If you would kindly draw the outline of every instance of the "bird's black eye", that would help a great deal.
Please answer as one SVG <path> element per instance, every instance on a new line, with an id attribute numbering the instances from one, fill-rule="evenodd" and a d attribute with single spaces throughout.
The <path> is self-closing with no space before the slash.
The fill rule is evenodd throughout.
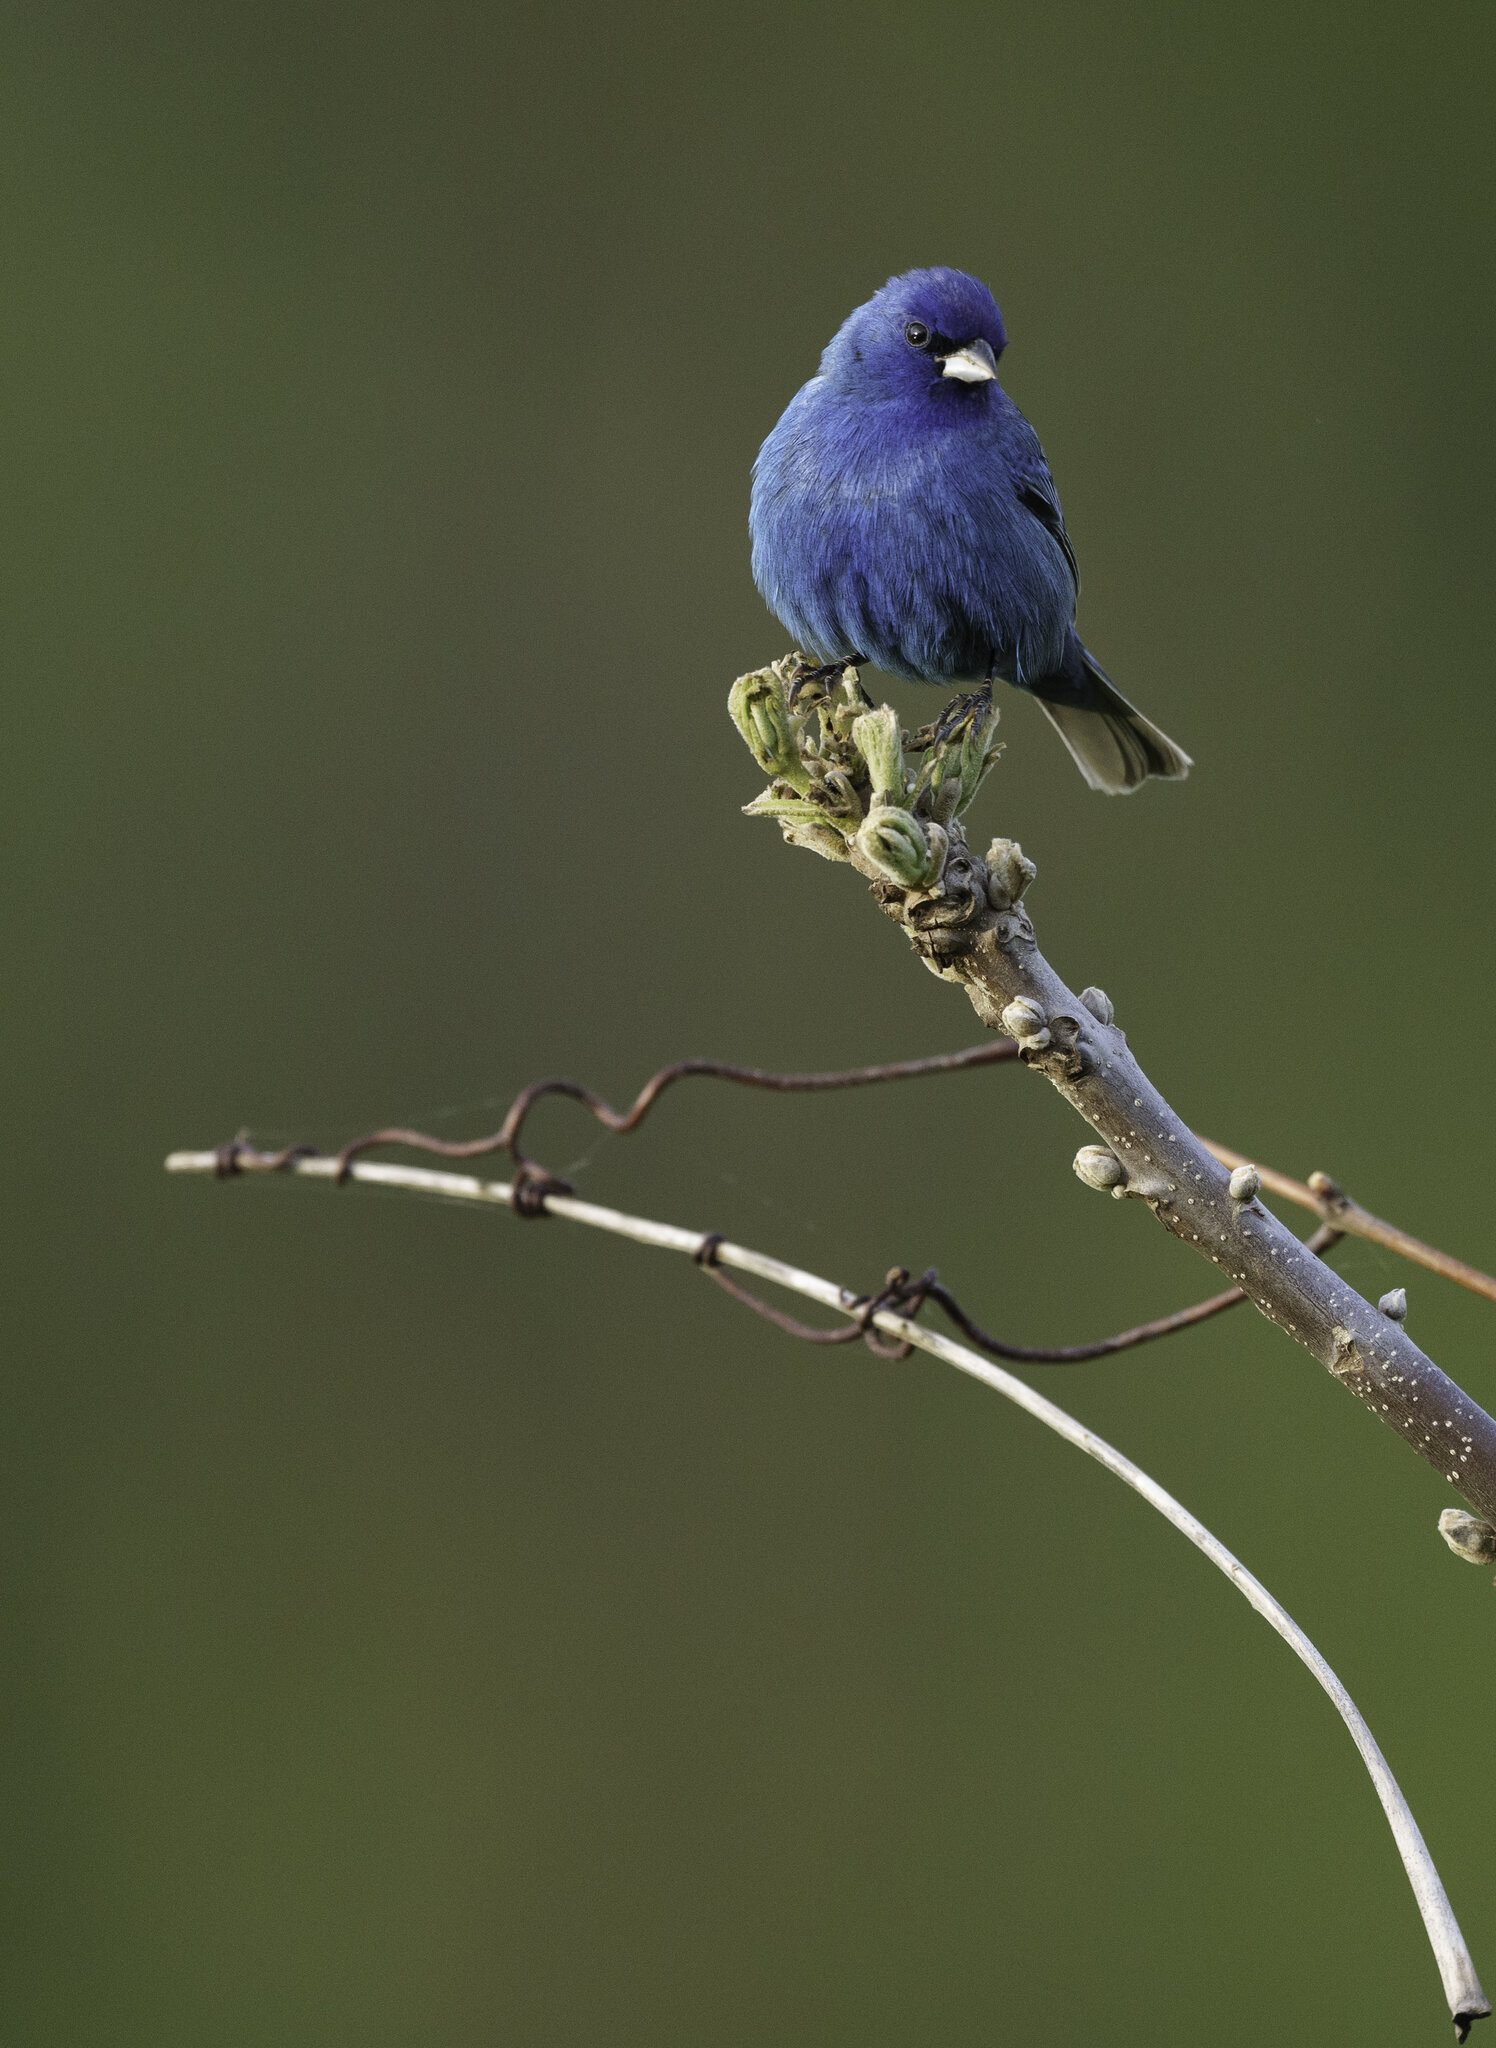
<path id="1" fill-rule="evenodd" d="M 930 340 L 930 331 L 925 324 L 917 320 L 910 320 L 904 327 L 904 337 L 909 344 L 917 348 L 924 348 Z"/>

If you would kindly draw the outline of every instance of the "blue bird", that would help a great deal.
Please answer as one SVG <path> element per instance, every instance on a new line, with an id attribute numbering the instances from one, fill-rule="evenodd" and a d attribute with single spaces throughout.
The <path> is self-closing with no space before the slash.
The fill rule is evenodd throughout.
<path id="1" fill-rule="evenodd" d="M 1191 759 L 1121 695 L 1074 631 L 1079 571 L 1038 436 L 998 381 L 997 364 L 1007 341 L 1002 316 L 988 288 L 964 272 L 936 266 L 894 277 L 846 320 L 822 354 L 819 372 L 793 398 L 755 461 L 750 516 L 753 577 L 764 599 L 801 648 L 830 670 L 867 662 L 910 680 L 988 686 L 998 677 L 1037 697 L 1091 787 L 1111 793 L 1128 792 L 1150 776 L 1183 777 Z"/>

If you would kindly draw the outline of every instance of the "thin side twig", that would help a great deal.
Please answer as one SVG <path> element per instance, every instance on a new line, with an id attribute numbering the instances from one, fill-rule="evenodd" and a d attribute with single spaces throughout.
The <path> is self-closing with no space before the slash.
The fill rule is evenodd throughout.
<path id="1" fill-rule="evenodd" d="M 1229 1549 L 1170 1493 L 1110 1443 L 997 1364 L 890 1308 L 878 1308 L 835 1283 L 715 1235 L 641 1218 L 548 1190 L 530 1201 L 544 1212 L 644 1244 L 747 1273 L 877 1329 L 886 1337 L 942 1360 L 998 1393 L 1105 1468 L 1145 1500 L 1214 1564 L 1299 1657 L 1331 1700 L 1356 1745 L 1382 1804 L 1434 1954 L 1459 2041 L 1464 2042 L 1473 2021 L 1491 2012 L 1445 1889 L 1410 1808 L 1368 1725 L 1332 1668 L 1301 1627 Z M 367 1161 L 344 1163 L 333 1156 L 247 1155 L 239 1171 L 281 1171 L 334 1183 L 342 1180 L 512 1209 L 518 1206 L 516 1186 L 427 1168 Z M 178 1151 L 165 1161 L 168 1172 L 218 1175 L 223 1165 L 218 1151 Z"/>
<path id="2" fill-rule="evenodd" d="M 1080 1363 L 1124 1352 L 1194 1327 L 1250 1299 L 1239 1285 L 1184 1308 L 1092 1342 L 1062 1347 L 1025 1347 L 997 1339 L 975 1322 L 947 1288 L 936 1279 L 926 1290 L 927 1297 L 937 1303 L 970 1341 L 989 1355 L 1019 1363 L 1058 1365 Z M 1343 1233 L 1333 1225 L 1323 1224 L 1304 1241 L 1305 1250 L 1321 1257 L 1340 1241 Z"/>
<path id="3" fill-rule="evenodd" d="M 1364 1208 L 1324 1172 L 1311 1173 L 1306 1183 L 1260 1164 L 1256 1167 L 1265 1188 L 1333 1223 L 1344 1235 L 1353 1235 L 1383 1247 L 1491 1301 L 1496 1302 L 1496 1278 L 1422 1240 Z M 1232 1169 L 1249 1164 L 1245 1156 L 1208 1138 L 1201 1141 L 1222 1165 Z"/>
<path id="4" fill-rule="evenodd" d="M 397 1145 L 447 1159 L 467 1161 L 502 1153 L 518 1165 L 526 1162 L 519 1141 L 530 1114 L 543 1099 L 557 1096 L 576 1102 L 615 1136 L 637 1131 L 660 1098 L 682 1080 L 705 1078 L 776 1093 L 828 1092 L 937 1076 L 1015 1061 L 1021 1056 L 1018 1041 L 996 1037 L 988 1043 L 943 1054 L 836 1070 L 776 1072 L 710 1058 L 687 1058 L 670 1063 L 649 1077 L 626 1109 L 619 1109 L 593 1088 L 571 1077 L 550 1077 L 527 1085 L 514 1099 L 496 1131 L 469 1139 L 449 1140 L 411 1127 L 389 1126 L 368 1132 L 347 1143 L 338 1155 L 345 1164 L 380 1146 Z M 1337 1236 L 1353 1235 L 1369 1240 L 1496 1303 L 1496 1278 L 1378 1217 L 1347 1195 L 1329 1176 L 1316 1172 L 1305 1182 L 1257 1162 L 1262 1185 L 1334 1226 Z M 1199 1142 L 1227 1167 L 1248 1165 L 1247 1155 L 1202 1136 Z M 1199 1305 L 1195 1321 L 1235 1304 L 1237 1295 L 1221 1295 Z M 303 1148 L 292 1146 L 277 1156 L 288 1160 Z M 1046 1362 L 1039 1354 L 1001 1353 Z"/>
<path id="5" fill-rule="evenodd" d="M 1013 1041 L 999 1041 L 921 1058 L 827 1071 L 775 1072 L 709 1058 L 685 1058 L 660 1069 L 645 1082 L 628 1108 L 621 1111 L 586 1084 L 568 1077 L 552 1077 L 531 1083 L 518 1093 L 495 1132 L 469 1140 L 446 1140 L 406 1127 L 384 1127 L 346 1143 L 338 1156 L 345 1165 L 374 1147 L 395 1144 L 452 1159 L 472 1159 L 502 1152 L 518 1163 L 524 1159 L 519 1143 L 524 1124 L 539 1101 L 553 1095 L 576 1101 L 615 1136 L 634 1132 L 664 1092 L 685 1078 L 709 1078 L 776 1093 L 826 1092 L 950 1073 L 1016 1059 L 1019 1047 Z"/>
<path id="6" fill-rule="evenodd" d="M 899 1287 L 886 1305 L 935 1303 L 972 1344 L 991 1357 L 1036 1366 L 1067 1366 L 1118 1355 L 1198 1326 L 1249 1299 L 1239 1285 L 1170 1313 L 1087 1342 L 1056 1346 L 1021 1345 L 994 1335 L 978 1323 L 932 1268 L 906 1289 L 907 1273 L 901 1273 Z M 526 1214 L 541 1214 L 546 1195 L 574 1193 L 572 1186 L 518 1151 L 515 1136 L 443 1141 L 404 1127 L 388 1127 L 355 1140 L 330 1155 L 302 1142 L 264 1151 L 240 1136 L 215 1149 L 215 1172 L 222 1178 L 242 1172 L 275 1172 L 315 1157 L 329 1160 L 334 1179 L 346 1179 L 358 1158 L 373 1145 L 398 1145 L 464 1159 L 502 1149 L 510 1151 L 515 1171 L 516 1205 Z M 955 1060 L 971 1065 L 991 1063 L 958 1055 L 941 1055 L 937 1067 L 923 1061 L 898 1062 L 898 1072 L 887 1067 L 848 1070 L 857 1080 L 849 1082 L 843 1073 L 772 1075 L 757 1070 L 725 1069 L 719 1062 L 681 1061 L 655 1075 L 626 1114 L 615 1111 L 577 1082 L 553 1080 L 532 1084 L 518 1096 L 503 1129 L 517 1129 L 529 1107 L 545 1092 L 590 1099 L 588 1107 L 612 1128 L 632 1130 L 665 1084 L 702 1070 L 735 1081 L 748 1072 L 762 1085 L 816 1086 L 859 1085 L 873 1079 L 903 1078 L 915 1071 L 948 1071 Z M 838 1343 L 859 1336 L 861 1332 L 817 1333 L 779 1311 L 748 1299 L 709 1264 L 721 1283 L 787 1333 L 815 1343 Z M 1305 1241 L 1306 1251 L 1323 1255 L 1341 1239 L 1342 1231 L 1326 1222 Z M 1007 1042 L 1001 1046 L 1006 1056 L 1017 1049 Z"/>

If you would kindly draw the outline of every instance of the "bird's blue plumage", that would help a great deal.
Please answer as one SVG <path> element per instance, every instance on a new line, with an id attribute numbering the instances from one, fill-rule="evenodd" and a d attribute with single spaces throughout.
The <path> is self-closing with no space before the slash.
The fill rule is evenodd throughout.
<path id="1" fill-rule="evenodd" d="M 824 351 L 818 373 L 798 392 L 758 453 L 749 519 L 754 578 L 767 603 L 804 651 L 825 662 L 860 659 L 907 678 L 950 685 L 1003 678 L 1044 699 L 1087 777 L 1106 788 L 1127 788 L 1148 773 L 1182 773 L 1188 760 L 1117 694 L 1074 634 L 1077 576 L 1054 485 L 1036 434 L 997 380 L 996 364 L 1007 342 L 1002 317 L 987 287 L 963 272 L 935 267 L 896 277 L 849 317 Z M 1085 724 L 1085 714 L 1109 721 L 1111 738 Z"/>

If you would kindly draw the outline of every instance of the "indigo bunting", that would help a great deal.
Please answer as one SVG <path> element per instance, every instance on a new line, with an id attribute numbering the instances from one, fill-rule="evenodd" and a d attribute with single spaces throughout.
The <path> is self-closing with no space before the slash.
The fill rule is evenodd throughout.
<path id="1" fill-rule="evenodd" d="M 767 604 L 804 650 L 829 669 L 867 662 L 908 679 L 989 687 L 999 677 L 1037 698 L 1092 788 L 1128 792 L 1149 776 L 1182 777 L 1192 763 L 1179 747 L 1122 696 L 1074 631 L 1079 572 L 1038 436 L 997 379 L 1007 334 L 989 289 L 968 274 L 938 266 L 894 277 L 846 320 L 823 352 L 819 371 L 794 397 L 755 459 L 750 519 L 753 577 Z"/>

